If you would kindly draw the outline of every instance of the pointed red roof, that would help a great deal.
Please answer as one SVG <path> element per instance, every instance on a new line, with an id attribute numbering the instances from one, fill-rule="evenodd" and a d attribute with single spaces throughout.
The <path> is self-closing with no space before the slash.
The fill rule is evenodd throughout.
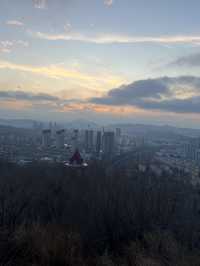
<path id="1" fill-rule="evenodd" d="M 83 160 L 78 149 L 76 149 L 75 153 L 73 155 L 70 160 L 70 164 L 75 164 L 79 165 L 83 164 Z"/>

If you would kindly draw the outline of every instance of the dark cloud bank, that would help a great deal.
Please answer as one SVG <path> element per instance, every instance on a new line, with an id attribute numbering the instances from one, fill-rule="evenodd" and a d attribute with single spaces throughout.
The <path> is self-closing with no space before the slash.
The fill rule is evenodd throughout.
<path id="1" fill-rule="evenodd" d="M 93 103 L 106 105 L 121 106 L 125 105 L 130 106 L 135 106 L 143 109 L 152 110 L 158 110 L 174 112 L 179 113 L 200 113 L 200 77 L 189 76 L 171 77 L 163 77 L 155 79 L 140 80 L 128 85 L 120 87 L 121 88 L 111 90 L 106 96 L 99 98 L 92 98 L 90 101 Z M 188 98 L 180 97 L 181 96 L 188 95 L 187 92 L 193 92 L 192 96 L 185 96 Z M 176 97 L 175 93 L 178 89 L 179 97 Z"/>
<path id="2" fill-rule="evenodd" d="M 0 98 L 3 99 L 13 99 L 20 100 L 37 101 L 57 101 L 60 100 L 56 97 L 48 94 L 42 93 L 35 94 L 26 92 L 24 91 L 0 91 Z"/>
<path id="3" fill-rule="evenodd" d="M 185 56 L 180 57 L 171 63 L 170 66 L 174 66 L 183 67 L 185 66 L 190 67 L 200 67 L 200 53 L 195 53 L 197 54 L 193 54 Z"/>
<path id="4" fill-rule="evenodd" d="M 200 77 L 190 76 L 180 76 L 178 77 L 164 77 L 153 79 L 140 80 L 128 85 L 125 85 L 110 91 L 104 97 L 92 98 L 83 103 L 90 103 L 102 105 L 117 106 L 132 106 L 147 110 L 157 110 L 178 113 L 200 113 Z M 35 94 L 22 91 L 0 91 L 0 99 L 4 100 L 6 99 L 25 100 L 34 102 L 36 104 L 45 102 L 54 103 L 58 106 L 67 105 L 74 102 L 74 100 L 65 100 L 48 94 L 42 93 Z M 48 108 L 52 108 L 51 103 Z"/>

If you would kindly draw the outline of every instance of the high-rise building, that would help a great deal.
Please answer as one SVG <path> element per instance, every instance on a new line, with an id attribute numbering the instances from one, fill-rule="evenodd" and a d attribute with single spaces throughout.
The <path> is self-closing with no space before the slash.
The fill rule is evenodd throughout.
<path id="1" fill-rule="evenodd" d="M 73 150 L 74 150 L 78 149 L 79 135 L 79 130 L 78 129 L 74 129 L 73 131 L 72 142 L 73 140 L 72 146 L 73 144 Z"/>
<path id="2" fill-rule="evenodd" d="M 145 140 L 143 136 L 136 136 L 133 141 L 134 141 L 135 146 L 137 147 L 141 147 L 145 145 Z"/>
<path id="3" fill-rule="evenodd" d="M 51 130 L 51 134 L 53 130 L 53 123 L 51 122 L 49 122 L 49 129 Z"/>
<path id="4" fill-rule="evenodd" d="M 116 138 L 119 139 L 120 139 L 121 135 L 121 128 L 116 128 Z"/>
<path id="5" fill-rule="evenodd" d="M 102 132 L 100 131 L 98 131 L 96 137 L 96 152 L 99 154 L 101 150 L 102 146 Z"/>
<path id="6" fill-rule="evenodd" d="M 115 149 L 115 133 L 113 132 L 104 132 L 103 139 L 103 150 L 104 154 L 110 155 L 114 153 Z"/>
<path id="7" fill-rule="evenodd" d="M 120 145 L 122 140 L 121 135 L 121 128 L 116 128 L 115 135 L 115 140 L 117 147 L 117 151 L 120 152 Z"/>
<path id="8" fill-rule="evenodd" d="M 62 130 L 58 130 L 56 133 L 56 147 L 57 149 L 61 149 L 64 148 L 65 134 L 65 130 L 64 129 Z"/>
<path id="9" fill-rule="evenodd" d="M 200 162 L 200 138 L 194 138 L 190 139 L 186 144 L 185 142 L 184 149 L 184 154 L 185 158 L 190 160 L 194 161 L 199 164 Z"/>
<path id="10" fill-rule="evenodd" d="M 47 130 L 43 130 L 42 133 L 42 144 L 44 148 L 48 148 L 51 144 L 51 130 L 49 129 L 45 129 Z"/>
<path id="11" fill-rule="evenodd" d="M 195 138 L 191 139 L 187 144 L 186 143 L 184 148 L 185 154 L 185 156 L 187 159 L 196 160 L 196 155 L 197 157 L 196 152 L 199 148 L 200 150 L 200 139 L 198 138 Z"/>
<path id="12" fill-rule="evenodd" d="M 200 149 L 197 149 L 195 153 L 195 159 L 196 163 L 198 163 L 199 165 L 200 161 Z"/>
<path id="13" fill-rule="evenodd" d="M 86 130 L 85 133 L 85 148 L 87 152 L 89 152 L 93 151 L 94 136 L 93 132 L 94 134 L 93 130 Z"/>

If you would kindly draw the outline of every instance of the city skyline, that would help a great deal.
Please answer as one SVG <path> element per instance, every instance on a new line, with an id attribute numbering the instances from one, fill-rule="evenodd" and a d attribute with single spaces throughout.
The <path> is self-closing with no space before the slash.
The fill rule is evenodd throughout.
<path id="1" fill-rule="evenodd" d="M 200 18 L 198 12 L 200 4 L 197 0 L 184 2 L 179 0 L 168 3 L 163 0 L 154 0 L 150 2 L 125 0 L 78 0 L 74 1 L 32 0 L 1 0 L 0 19 L 0 118 L 22 118 L 63 121 L 84 118 L 99 122 L 137 122 L 152 124 L 167 124 L 188 127 L 200 127 L 200 77 L 199 73 L 200 59 L 200 34 L 199 30 Z"/>

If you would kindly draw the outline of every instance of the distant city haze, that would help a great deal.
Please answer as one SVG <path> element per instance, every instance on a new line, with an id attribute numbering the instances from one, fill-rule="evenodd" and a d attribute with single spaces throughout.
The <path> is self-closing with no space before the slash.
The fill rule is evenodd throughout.
<path id="1" fill-rule="evenodd" d="M 102 125 L 116 123 L 128 123 L 162 125 L 170 125 L 179 127 L 200 128 L 200 34 L 199 30 L 200 20 L 199 12 L 200 4 L 197 0 L 186 1 L 176 0 L 170 3 L 163 0 L 141 1 L 121 0 L 57 0 L 0 0 L 0 119 L 21 119 L 63 123 L 86 120 Z"/>

